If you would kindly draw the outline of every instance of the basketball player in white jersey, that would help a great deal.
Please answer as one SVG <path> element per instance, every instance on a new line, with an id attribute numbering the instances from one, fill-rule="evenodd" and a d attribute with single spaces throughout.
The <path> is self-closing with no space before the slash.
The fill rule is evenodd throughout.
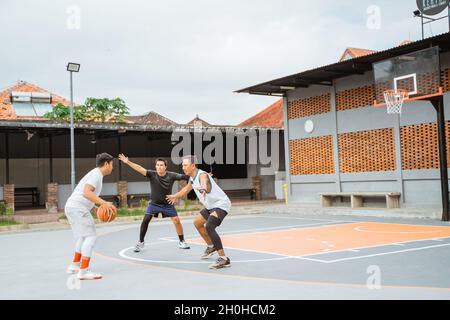
<path id="1" fill-rule="evenodd" d="M 96 167 L 89 172 L 81 179 L 66 203 L 65 208 L 65 214 L 72 229 L 74 235 L 77 240 L 73 262 L 67 269 L 67 273 L 72 274 L 76 273 L 79 280 L 93 280 L 102 279 L 101 275 L 90 271 L 89 266 L 93 249 L 96 239 L 96 232 L 95 223 L 90 211 L 95 204 L 113 206 L 113 204 L 102 199 L 99 196 L 101 192 L 103 183 L 103 177 L 110 174 L 113 169 L 113 157 L 106 153 L 101 153 L 96 156 Z"/>
<path id="2" fill-rule="evenodd" d="M 231 203 L 228 197 L 207 172 L 201 170 L 196 167 L 196 160 L 195 156 L 187 156 L 183 157 L 182 168 L 185 174 L 190 176 L 189 183 L 181 190 L 176 194 L 166 196 L 169 203 L 175 203 L 176 199 L 182 197 L 187 194 L 193 189 L 199 200 L 205 207 L 198 215 L 194 222 L 196 228 L 208 246 L 201 258 L 205 259 L 217 252 L 219 256 L 216 262 L 208 267 L 212 269 L 218 269 L 232 266 L 230 260 L 225 254 L 220 238 L 215 229 L 220 226 L 225 217 L 231 209 Z"/>

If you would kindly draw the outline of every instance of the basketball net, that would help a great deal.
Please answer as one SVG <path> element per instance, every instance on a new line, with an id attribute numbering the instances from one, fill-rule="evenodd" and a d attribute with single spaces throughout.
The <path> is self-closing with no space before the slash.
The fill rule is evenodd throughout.
<path id="1" fill-rule="evenodd" d="M 395 90 L 391 89 L 392 90 L 387 90 L 383 92 L 384 97 L 386 105 L 387 105 L 387 113 L 390 114 L 401 114 L 403 102 L 408 96 L 408 91 L 403 89 L 399 89 Z"/>

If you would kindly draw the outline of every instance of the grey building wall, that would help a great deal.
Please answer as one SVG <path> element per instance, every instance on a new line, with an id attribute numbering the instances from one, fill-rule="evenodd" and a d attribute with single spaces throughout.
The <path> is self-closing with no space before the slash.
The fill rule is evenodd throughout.
<path id="1" fill-rule="evenodd" d="M 424 101 L 416 101 L 405 104 L 401 116 L 387 114 L 385 107 L 376 108 L 371 105 L 364 107 L 342 111 L 336 111 L 335 102 L 335 93 L 341 91 L 373 84 L 373 71 L 360 75 L 355 75 L 336 80 L 333 87 L 321 86 L 312 86 L 308 88 L 299 88 L 288 93 L 284 100 L 284 107 L 286 164 L 288 191 L 292 202 L 319 202 L 319 192 L 350 191 L 394 191 L 402 193 L 401 202 L 402 207 L 441 207 L 441 194 L 439 170 L 401 170 L 400 127 L 417 124 L 436 122 L 436 113 L 430 102 Z M 342 133 L 380 129 L 393 127 L 396 152 L 397 170 L 388 172 L 339 173 L 339 165 L 337 135 Z M 290 140 L 321 136 L 331 135 L 333 139 L 335 174 L 319 175 L 291 175 L 288 142 Z M 320 95 L 330 92 L 331 98 L 331 112 L 298 119 L 287 120 L 287 105 L 289 101 Z M 450 93 L 446 92 L 444 96 L 445 119 L 448 120 L 450 116 Z M 441 69 L 450 68 L 450 54 L 446 53 L 440 57 Z M 304 129 L 305 122 L 309 119 L 314 122 L 314 131 L 308 134 Z"/>

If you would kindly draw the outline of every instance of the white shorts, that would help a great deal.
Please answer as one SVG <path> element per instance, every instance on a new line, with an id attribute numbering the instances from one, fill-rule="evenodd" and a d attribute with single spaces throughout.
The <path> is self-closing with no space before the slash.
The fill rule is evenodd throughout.
<path id="1" fill-rule="evenodd" d="M 67 217 L 68 221 L 71 226 L 75 238 L 92 236 L 96 236 L 96 232 L 95 223 L 93 218 L 91 214 L 87 209 L 70 207 L 65 207 L 65 214 Z"/>

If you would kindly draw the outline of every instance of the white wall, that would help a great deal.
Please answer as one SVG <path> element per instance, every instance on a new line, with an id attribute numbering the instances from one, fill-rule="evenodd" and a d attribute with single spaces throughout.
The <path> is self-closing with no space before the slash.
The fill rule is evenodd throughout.
<path id="1" fill-rule="evenodd" d="M 251 187 L 252 181 L 251 183 L 251 178 L 244 178 L 240 179 L 218 179 L 217 183 L 221 189 L 226 190 L 248 189 Z"/>
<path id="2" fill-rule="evenodd" d="M 145 182 L 128 182 L 128 194 L 143 194 L 150 193 L 151 191 L 150 185 L 149 181 Z"/>

